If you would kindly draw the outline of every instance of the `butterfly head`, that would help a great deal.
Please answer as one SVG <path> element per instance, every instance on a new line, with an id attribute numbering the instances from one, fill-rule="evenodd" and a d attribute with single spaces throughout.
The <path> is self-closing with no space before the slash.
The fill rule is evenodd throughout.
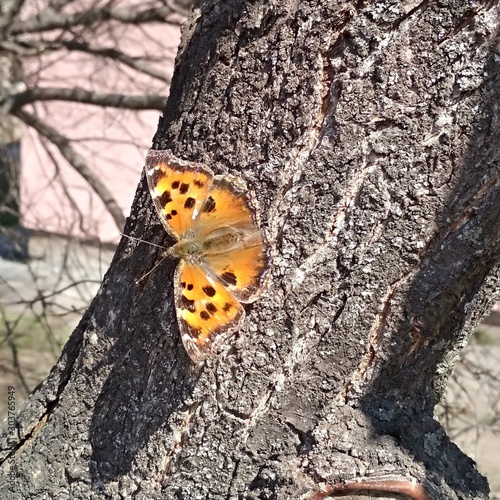
<path id="1" fill-rule="evenodd" d="M 180 258 L 181 259 L 192 260 L 194 257 L 202 255 L 203 251 L 203 246 L 202 242 L 195 239 L 183 239 L 167 249 L 164 255 L 167 257 L 176 259 Z"/>

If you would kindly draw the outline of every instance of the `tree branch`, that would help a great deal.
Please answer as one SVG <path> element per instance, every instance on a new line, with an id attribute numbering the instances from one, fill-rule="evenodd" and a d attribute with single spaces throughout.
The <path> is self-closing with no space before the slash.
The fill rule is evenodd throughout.
<path id="1" fill-rule="evenodd" d="M 0 51 L 10 52 L 20 56 L 31 56 L 39 54 L 44 49 L 40 49 L 38 46 L 23 42 L 18 42 L 11 40 L 4 40 L 0 42 Z"/>
<path id="2" fill-rule="evenodd" d="M 11 109 L 15 110 L 26 104 L 38 101 L 68 101 L 95 105 L 103 107 L 112 107 L 125 109 L 144 110 L 162 110 L 166 100 L 166 96 L 152 95 L 139 95 L 135 96 L 119 94 L 111 94 L 88 91 L 80 88 L 34 88 L 9 96 Z"/>
<path id="3" fill-rule="evenodd" d="M 79 51 L 95 55 L 112 59 L 124 64 L 136 70 L 166 83 L 170 85 L 171 79 L 162 72 L 144 63 L 138 58 L 131 57 L 121 51 L 111 47 L 93 47 L 87 43 L 74 41 L 60 41 L 54 42 L 56 46 L 62 46 L 68 50 Z"/>
<path id="4" fill-rule="evenodd" d="M 75 2 L 75 0 L 50 0 L 48 4 L 48 8 L 49 8 L 56 11 L 60 11 L 61 10 L 67 6 Z"/>
<path id="5" fill-rule="evenodd" d="M 124 228 L 125 218 L 118 204 L 106 187 L 95 175 L 88 167 L 81 156 L 71 147 L 69 140 L 47 124 L 32 114 L 19 109 L 12 112 L 25 123 L 35 129 L 41 135 L 45 137 L 56 146 L 64 157 L 70 164 L 87 182 L 102 201 L 111 215 L 120 231 Z"/>
<path id="6" fill-rule="evenodd" d="M 151 8 L 140 11 L 136 11 L 131 8 L 115 8 L 105 7 L 100 9 L 94 8 L 88 9 L 83 11 L 65 15 L 48 10 L 39 15 L 33 16 L 27 19 L 13 23 L 10 31 L 13 34 L 40 32 L 48 31 L 58 29 L 68 29 L 77 26 L 88 26 L 110 20 L 118 21 L 124 24 L 140 24 L 154 21 L 159 22 L 166 23 L 178 26 L 180 22 L 168 20 L 167 16 L 173 12 L 169 6 L 163 6 L 155 8 Z"/>
<path id="7" fill-rule="evenodd" d="M 0 41 L 0 49 L 14 53 L 21 56 L 31 56 L 38 55 L 46 51 L 55 51 L 64 48 L 70 51 L 78 51 L 114 60 L 130 67 L 135 70 L 164 82 L 170 85 L 171 79 L 165 73 L 144 63 L 140 58 L 130 56 L 115 48 L 111 47 L 94 47 L 85 42 L 79 42 L 72 40 L 61 40 L 53 41 L 47 40 L 35 41 L 13 40 Z"/>
<path id="8" fill-rule="evenodd" d="M 10 7 L 7 11 L 4 16 L 0 17 L 0 36 L 2 39 L 6 39 L 11 30 L 13 20 L 17 17 L 22 8 L 24 4 L 25 0 L 13 0 L 13 1 Z"/>
<path id="9" fill-rule="evenodd" d="M 189 8 L 187 9 L 180 6 L 175 3 L 177 2 L 170 0 L 162 0 L 166 6 L 168 6 L 174 12 L 175 12 L 180 15 L 186 17 L 189 15 L 190 10 Z"/>

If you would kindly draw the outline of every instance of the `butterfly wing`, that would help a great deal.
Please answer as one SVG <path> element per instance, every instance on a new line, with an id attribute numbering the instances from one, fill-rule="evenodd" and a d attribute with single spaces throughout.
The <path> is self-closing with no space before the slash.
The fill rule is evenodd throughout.
<path id="1" fill-rule="evenodd" d="M 203 256 L 202 266 L 207 273 L 217 277 L 235 298 L 246 303 L 254 301 L 259 295 L 263 288 L 269 265 L 270 259 L 268 245 L 262 232 L 258 227 L 257 212 L 252 195 L 241 180 L 230 176 L 222 177 L 216 176 L 207 198 L 195 223 L 195 231 L 197 238 L 201 240 L 205 239 L 212 233 L 223 228 L 235 228 L 243 235 L 243 242 L 221 253 L 208 253 Z"/>
<path id="2" fill-rule="evenodd" d="M 197 363 L 216 354 L 217 348 L 228 336 L 239 329 L 245 317 L 245 311 L 239 302 L 227 291 L 222 283 L 210 276 L 207 276 L 201 268 L 191 263 L 181 260 L 177 266 L 175 280 L 175 289 L 176 311 L 181 337 L 186 350 L 193 361 Z"/>
<path id="3" fill-rule="evenodd" d="M 147 155 L 145 170 L 151 196 L 161 221 L 167 232 L 177 240 L 181 239 L 192 227 L 207 197 L 214 176 L 212 171 L 205 165 L 186 161 L 176 158 L 170 150 L 150 150 Z"/>
<path id="4" fill-rule="evenodd" d="M 235 298 L 242 302 L 247 303 L 252 302 L 258 298 L 264 287 L 269 266 L 269 256 L 266 243 L 261 232 L 257 231 L 246 240 L 246 245 L 221 254 L 209 255 L 205 256 L 202 265 L 207 273 L 217 276 Z"/>

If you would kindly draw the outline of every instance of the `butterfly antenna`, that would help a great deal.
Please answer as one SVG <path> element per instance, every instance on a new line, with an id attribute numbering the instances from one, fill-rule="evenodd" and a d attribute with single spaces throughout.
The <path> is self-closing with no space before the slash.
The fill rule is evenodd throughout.
<path id="1" fill-rule="evenodd" d="M 141 243 L 145 243 L 149 245 L 163 250 L 167 250 L 167 248 L 163 246 L 159 245 L 128 235 L 124 233 L 119 233 L 123 236 L 131 240 L 136 241 Z M 159 266 L 167 257 L 168 256 L 164 256 L 155 266 L 139 279 L 135 281 L 136 286 L 139 283 L 143 280 Z"/>
<path id="2" fill-rule="evenodd" d="M 124 233 L 119 233 L 123 236 L 131 240 L 147 244 L 151 246 L 159 248 L 163 250 L 167 250 L 167 248 L 163 246 L 152 243 L 148 241 L 144 240 L 128 235 Z"/>
<path id="3" fill-rule="evenodd" d="M 165 255 L 155 266 L 139 279 L 135 281 L 136 286 L 137 285 L 156 269 L 167 257 Z"/>

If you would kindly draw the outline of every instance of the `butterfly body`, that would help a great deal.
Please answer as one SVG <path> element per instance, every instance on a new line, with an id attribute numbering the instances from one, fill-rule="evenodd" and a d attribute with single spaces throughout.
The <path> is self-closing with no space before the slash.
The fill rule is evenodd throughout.
<path id="1" fill-rule="evenodd" d="M 204 255 L 223 254 L 229 254 L 234 251 L 245 246 L 245 241 L 250 239 L 250 236 L 237 228 L 228 227 L 217 229 L 207 235 L 205 239 L 201 240 L 196 238 L 184 238 L 175 244 L 166 251 L 165 255 L 172 258 L 180 258 L 197 263 L 202 259 Z"/>
<path id="2" fill-rule="evenodd" d="M 146 160 L 146 173 L 151 195 L 161 221 L 166 230 L 177 242 L 164 253 L 167 257 L 180 259 L 174 278 L 174 291 L 178 323 L 184 345 L 193 361 L 198 362 L 215 354 L 218 346 L 231 334 L 239 329 L 245 317 L 245 311 L 240 302 L 252 302 L 261 294 L 269 266 L 269 255 L 267 243 L 258 225 L 256 209 L 251 194 L 242 180 L 234 176 L 216 176 L 206 165 L 185 161 L 174 156 L 172 152 L 150 150 Z"/>

